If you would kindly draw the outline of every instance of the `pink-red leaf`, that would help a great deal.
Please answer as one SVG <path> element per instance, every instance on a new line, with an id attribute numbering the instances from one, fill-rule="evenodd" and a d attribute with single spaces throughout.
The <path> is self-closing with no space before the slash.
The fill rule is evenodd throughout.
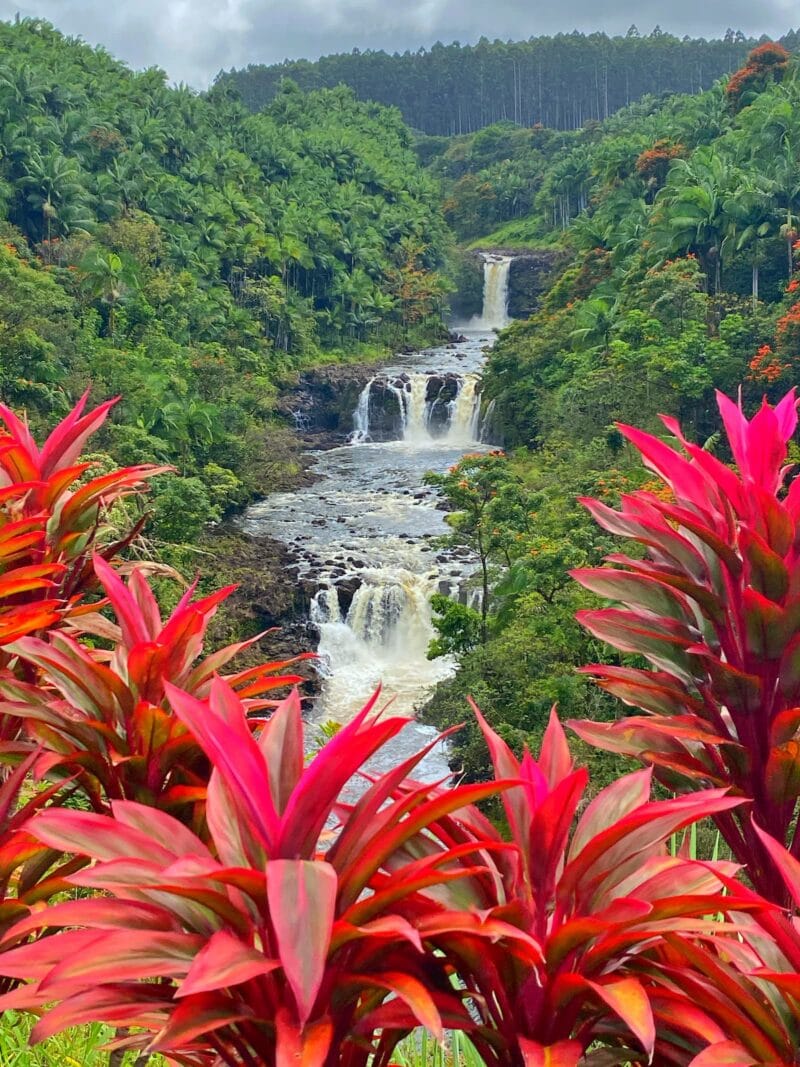
<path id="1" fill-rule="evenodd" d="M 333 928 L 338 884 L 336 873 L 330 865 L 321 861 L 289 860 L 273 860 L 267 866 L 267 896 L 280 960 L 295 997 L 300 1025 L 309 1019 L 322 982 Z"/>

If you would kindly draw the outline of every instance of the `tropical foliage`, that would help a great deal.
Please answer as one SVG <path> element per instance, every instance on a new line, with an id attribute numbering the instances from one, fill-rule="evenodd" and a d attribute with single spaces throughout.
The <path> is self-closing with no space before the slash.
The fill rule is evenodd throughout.
<path id="1" fill-rule="evenodd" d="M 172 464 L 189 477 L 179 485 L 166 475 L 155 497 L 154 537 L 164 541 L 193 542 L 206 524 L 270 486 L 273 451 L 287 451 L 276 402 L 278 388 L 302 365 L 351 355 L 438 336 L 445 284 L 438 272 L 447 240 L 435 186 L 417 165 L 407 130 L 396 112 L 358 102 L 344 88 L 309 96 L 289 88 L 268 111 L 253 117 L 224 89 L 202 95 L 166 85 L 166 75 L 155 69 L 135 74 L 104 52 L 65 38 L 40 19 L 0 24 L 0 341 L 3 347 L 0 387 L 4 403 L 26 408 L 37 430 L 52 413 L 65 416 L 89 380 L 96 400 L 124 393 L 99 440 L 101 450 L 123 465 L 155 460 Z"/>
<path id="2" fill-rule="evenodd" d="M 512 326 L 492 354 L 487 392 L 512 452 L 477 452 L 432 481 L 451 505 L 449 541 L 478 558 L 473 606 L 437 600 L 439 634 L 430 654 L 458 654 L 463 671 L 437 693 L 427 715 L 447 727 L 465 718 L 459 689 L 474 685 L 481 704 L 467 728 L 446 731 L 465 772 L 457 783 L 419 781 L 426 749 L 379 773 L 371 761 L 407 724 L 372 701 L 321 746 L 306 735 L 292 661 L 261 662 L 258 638 L 214 644 L 209 627 L 231 592 L 189 585 L 178 600 L 163 597 L 164 566 L 135 558 L 151 479 L 162 531 L 203 524 L 258 487 L 247 464 L 267 469 L 263 431 L 278 374 L 343 338 L 423 326 L 438 304 L 442 223 L 399 118 L 338 90 L 308 97 L 287 86 L 266 113 L 250 117 L 219 87 L 207 99 L 165 88 L 157 71 L 135 75 L 36 21 L 1 28 L 10 45 L 0 91 L 14 121 L 4 128 L 3 196 L 14 225 L 0 254 L 4 362 L 0 483 L 0 1010 L 32 1013 L 34 1042 L 87 1023 L 104 1024 L 114 1057 L 159 1055 L 187 1067 L 384 1067 L 407 1060 L 421 1026 L 438 1043 L 452 1030 L 457 1058 L 502 1067 L 792 1065 L 800 1042 L 798 646 L 796 410 L 794 391 L 777 399 L 795 369 L 800 332 L 794 245 L 796 67 L 774 45 L 759 48 L 729 85 L 689 100 L 643 105 L 576 135 L 488 128 L 470 147 L 492 170 L 514 137 L 522 157 L 541 138 L 542 184 L 532 191 L 530 230 L 562 244 L 568 262 L 534 321 Z M 88 372 L 132 386 L 126 400 L 90 409 L 76 384 Z M 572 752 L 551 701 L 557 697 L 585 741 Z M 586 742 L 649 765 L 625 775 Z M 74 94 L 82 61 L 109 92 Z M 722 435 L 711 397 L 745 379 L 738 403 L 719 395 Z M 64 418 L 38 446 L 38 430 L 59 410 Z M 93 433 L 104 453 L 80 459 Z M 320 229 L 300 225 L 305 205 Z"/>
<path id="3" fill-rule="evenodd" d="M 622 647 L 657 660 L 657 676 L 626 668 L 625 683 L 679 704 L 663 735 L 715 761 L 716 775 L 700 775 L 687 796 L 650 800 L 651 771 L 628 773 L 582 804 L 589 774 L 576 766 L 554 711 L 536 759 L 526 752 L 521 761 L 475 709 L 494 769 L 492 780 L 475 784 L 420 783 L 414 774 L 430 746 L 388 771 L 373 775 L 365 765 L 408 722 L 368 705 L 308 759 L 298 693 L 274 702 L 270 693 L 297 680 L 270 664 L 224 677 L 219 673 L 238 648 L 202 655 L 207 620 L 227 591 L 195 602 L 191 588 L 165 623 L 141 569 L 134 568 L 127 583 L 97 554 L 93 577 L 103 598 L 62 619 L 58 612 L 6 646 L 3 714 L 20 723 L 20 737 L 1 752 L 15 767 L 0 789 L 0 854 L 4 870 L 0 956 L 3 1010 L 37 1012 L 34 1042 L 90 1021 L 116 1027 L 112 1049 L 166 1054 L 175 1064 L 241 1067 L 295 1062 L 328 1067 L 391 1063 L 397 1045 L 420 1025 L 441 1040 L 445 1027 L 465 1033 L 485 1065 L 558 1064 L 566 1067 L 624 1057 L 626 1062 L 790 1064 L 800 1033 L 795 994 L 800 948 L 795 924 L 774 904 L 800 901 L 799 862 L 768 830 L 788 830 L 788 792 L 760 803 L 776 782 L 793 782 L 798 747 L 786 741 L 792 710 L 738 705 L 733 697 L 771 679 L 770 694 L 784 693 L 791 663 L 772 646 L 792 614 L 775 539 L 790 553 L 793 491 L 780 498 L 787 439 L 797 426 L 793 392 L 774 409 L 765 405 L 751 423 L 724 398 L 720 405 L 740 475 L 680 437 L 685 457 L 650 435 L 625 427 L 652 467 L 669 479 L 671 500 L 641 492 L 623 498 L 632 524 L 648 525 L 651 560 L 626 559 L 628 568 L 579 570 L 582 582 L 624 602 L 629 610 L 605 609 L 583 618 L 600 636 L 628 635 Z M 23 422 L 6 419 L 38 463 L 39 476 L 57 479 L 106 411 L 83 416 L 79 406 L 38 450 Z M 670 839 L 707 816 L 741 832 L 734 844 L 755 888 L 738 880 L 740 865 L 669 850 Z M 471 475 L 487 500 L 461 532 L 473 537 L 486 509 L 515 483 L 498 454 L 475 464 Z M 781 767 L 759 781 L 757 721 L 761 720 Z M 509 839 L 474 805 L 502 797 Z M 735 676 L 716 700 L 715 737 L 696 709 Z M 662 761 L 648 737 L 645 756 L 660 770 L 682 765 L 672 752 Z M 624 520 L 601 503 L 592 510 L 615 532 Z M 63 525 L 83 514 L 67 502 L 59 510 Z M 709 672 L 686 682 L 693 657 Z M 76 793 L 91 801 L 93 811 L 66 804 Z M 4 611 L 26 613 L 10 593 Z M 594 670 L 616 684 L 624 672 Z M 708 569 L 679 570 L 697 557 Z M 112 507 L 121 475 L 109 479 Z M 734 660 L 737 639 L 747 659 Z"/>
<path id="4" fill-rule="evenodd" d="M 718 84 L 705 94 L 634 104 L 601 124 L 570 133 L 495 126 L 448 146 L 429 166 L 447 182 L 446 210 L 463 235 L 486 247 L 547 245 L 561 256 L 564 264 L 528 321 L 518 321 L 502 333 L 488 358 L 483 397 L 491 406 L 493 440 L 507 449 L 506 481 L 490 504 L 489 598 L 482 597 L 488 642 L 476 642 L 470 618 L 443 604 L 437 650 L 457 653 L 461 670 L 456 678 L 439 686 L 424 714 L 440 728 L 463 722 L 463 699 L 475 694 L 490 721 L 519 752 L 524 741 L 538 744 L 554 699 L 568 718 L 606 720 L 614 716 L 614 704 L 574 679 L 573 668 L 603 658 L 592 634 L 580 635 L 572 614 L 597 606 L 596 594 L 563 584 L 566 569 L 598 566 L 605 553 L 614 551 L 606 535 L 577 515 L 576 497 L 595 497 L 613 509 L 622 495 L 644 487 L 661 496 L 668 491 L 641 470 L 637 451 L 615 426 L 619 422 L 661 435 L 660 411 L 679 419 L 685 437 L 722 462 L 733 458 L 720 429 L 714 391 L 733 396 L 740 387 L 745 410 L 778 398 L 796 382 L 800 339 L 794 178 L 800 143 L 795 117 L 800 111 L 797 61 L 776 45 L 765 43 L 744 63 L 742 77 Z M 489 771 L 476 727 L 468 725 L 455 741 L 453 759 L 473 777 Z M 498 210 L 509 171 L 534 175 L 520 219 Z M 469 512 L 458 483 L 472 479 L 469 460 L 440 485 L 452 509 L 453 530 L 464 528 Z M 458 190 L 462 181 L 482 186 L 490 209 Z M 592 756 L 595 780 L 606 781 L 614 766 L 598 767 Z M 743 79 L 751 86 L 739 101 L 732 99 Z M 506 228 L 486 233 L 503 219 Z"/>
<path id="5" fill-rule="evenodd" d="M 627 754 L 647 755 L 668 787 L 682 790 L 728 782 L 752 802 L 747 814 L 716 819 L 734 855 L 747 865 L 752 883 L 771 899 L 780 899 L 784 890 L 781 868 L 775 868 L 772 851 L 764 849 L 759 829 L 785 843 L 795 857 L 800 849 L 794 818 L 798 797 L 794 649 L 799 643 L 794 586 L 798 480 L 785 493 L 787 446 L 797 427 L 796 398 L 793 390 L 773 410 L 765 402 L 750 423 L 732 402 L 720 394 L 719 405 L 738 476 L 709 453 L 687 441 L 673 418 L 663 420 L 686 454 L 641 431 L 622 425 L 621 432 L 640 450 L 646 466 L 663 479 L 667 492 L 641 491 L 623 495 L 619 512 L 596 500 L 585 504 L 603 528 L 631 539 L 644 549 L 644 558 L 614 555 L 615 566 L 572 571 L 583 586 L 621 607 L 580 612 L 580 621 L 595 635 L 624 652 L 644 655 L 654 670 L 631 667 L 588 667 L 606 690 L 648 713 L 607 726 L 584 723 L 576 728 L 584 738 Z"/>

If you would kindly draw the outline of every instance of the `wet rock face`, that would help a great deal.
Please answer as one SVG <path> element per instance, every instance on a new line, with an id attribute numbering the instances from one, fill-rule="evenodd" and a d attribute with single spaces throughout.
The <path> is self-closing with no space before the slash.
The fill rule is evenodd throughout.
<path id="1" fill-rule="evenodd" d="M 467 319 L 480 313 L 482 304 L 483 266 L 482 254 L 512 257 L 509 275 L 508 302 L 508 315 L 514 319 L 526 319 L 538 309 L 542 295 L 549 288 L 555 272 L 563 263 L 565 258 L 562 252 L 552 249 L 532 249 L 528 250 L 493 248 L 486 248 L 468 253 L 464 257 L 467 264 L 459 268 L 457 279 L 459 290 L 450 300 L 455 319 Z M 477 277 L 481 279 L 481 289 L 477 289 Z"/>
<path id="2" fill-rule="evenodd" d="M 289 422 L 293 420 L 299 433 L 305 436 L 330 435 L 332 445 L 341 444 L 352 430 L 352 415 L 361 392 L 372 376 L 371 368 L 361 365 L 345 365 L 319 368 L 301 375 L 294 390 L 282 398 L 279 407 Z"/>
<path id="3" fill-rule="evenodd" d="M 510 317 L 517 319 L 530 317 L 539 307 L 541 298 L 551 284 L 555 270 L 563 260 L 563 254 L 553 250 L 540 250 L 535 252 L 522 254 L 514 258 L 510 266 L 509 279 L 509 304 L 508 308 Z"/>
<path id="4" fill-rule="evenodd" d="M 403 417 L 400 398 L 395 387 L 387 380 L 378 379 L 372 383 L 369 399 L 369 420 L 370 436 L 372 440 L 381 442 L 399 439 L 402 435 Z M 351 430 L 352 428 L 352 412 L 351 414 Z"/>
<path id="5" fill-rule="evenodd" d="M 479 255 L 462 253 L 456 260 L 454 279 L 456 290 L 449 297 L 451 313 L 454 321 L 465 322 L 481 314 L 483 303 L 484 275 L 483 262 Z"/>
<path id="6" fill-rule="evenodd" d="M 403 438 L 404 413 L 401 396 L 408 393 L 410 386 L 409 375 L 398 375 L 385 378 L 378 377 L 372 382 L 369 397 L 369 438 L 376 443 L 396 440 Z M 434 434 L 446 427 L 450 417 L 450 406 L 457 396 L 462 380 L 460 376 L 452 373 L 429 374 L 425 392 L 425 404 L 430 406 L 429 427 Z"/>
<path id="7" fill-rule="evenodd" d="M 372 368 L 354 365 L 321 368 L 307 373 L 301 377 L 295 390 L 281 400 L 280 409 L 287 419 L 294 422 L 299 433 L 313 448 L 330 448 L 345 444 L 354 430 L 353 413 L 366 386 L 371 383 L 369 397 L 369 437 L 374 442 L 402 440 L 405 415 L 403 408 L 410 386 L 410 376 L 403 373 L 376 377 Z M 424 402 L 430 406 L 429 426 L 434 433 L 443 432 L 450 417 L 450 406 L 457 396 L 464 376 L 451 372 L 435 373 L 429 371 Z"/>

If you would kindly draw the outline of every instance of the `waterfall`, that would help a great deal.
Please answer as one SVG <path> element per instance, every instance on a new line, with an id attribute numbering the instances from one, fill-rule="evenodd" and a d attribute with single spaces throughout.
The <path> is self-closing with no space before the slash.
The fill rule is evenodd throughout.
<path id="1" fill-rule="evenodd" d="M 373 378 L 361 391 L 353 417 L 353 430 L 349 437 L 350 444 L 358 445 L 373 440 L 371 421 L 371 404 L 380 402 L 373 398 L 388 393 L 396 398 L 400 415 L 399 435 L 401 440 L 413 446 L 425 447 L 437 442 L 449 446 L 468 446 L 479 441 L 480 403 L 480 376 L 472 373 L 442 376 L 426 372 L 417 372 L 393 378 Z M 436 382 L 441 382 L 437 392 Z"/>
<path id="2" fill-rule="evenodd" d="M 456 398 L 449 404 L 450 412 L 449 426 L 446 436 L 447 443 L 455 445 L 468 445 L 478 440 L 478 424 L 480 416 L 480 396 L 478 390 L 479 379 L 477 375 L 467 375 L 460 381 Z"/>
<path id="3" fill-rule="evenodd" d="M 493 425 L 496 406 L 496 399 L 493 398 L 486 409 L 485 414 L 481 423 L 478 438 L 481 443 L 492 443 L 491 439 L 493 430 Z"/>
<path id="4" fill-rule="evenodd" d="M 337 624 L 342 622 L 338 593 L 333 586 L 323 586 L 317 592 L 310 605 L 310 620 L 318 627 L 333 623 Z"/>
<path id="5" fill-rule="evenodd" d="M 384 656 L 402 656 L 426 652 L 428 643 L 433 634 L 429 601 L 430 583 L 407 571 L 399 570 L 386 574 L 378 572 L 372 581 L 363 583 L 356 592 L 347 616 L 347 624 L 360 640 L 370 646 L 379 648 Z"/>
<path id="6" fill-rule="evenodd" d="M 313 597 L 308 616 L 316 631 L 298 639 L 306 648 L 318 637 L 320 687 L 310 718 L 317 723 L 349 721 L 382 684 L 381 704 L 390 700 L 393 714 L 413 716 L 438 682 L 452 676 L 457 665 L 450 655 L 427 660 L 427 650 L 436 633 L 430 600 L 435 592 L 478 606 L 480 593 L 473 589 L 476 561 L 471 554 L 441 543 L 449 528 L 434 491 L 425 487 L 424 474 L 431 469 L 443 473 L 466 452 L 483 451 L 478 439 L 482 368 L 492 337 L 485 333 L 419 353 L 398 353 L 393 363 L 369 369 L 354 388 L 346 375 L 352 444 L 313 453 L 314 481 L 251 506 L 240 522 L 247 532 L 281 542 L 291 554 L 290 571 Z M 376 773 L 390 769 L 434 738 L 433 728 L 412 723 L 373 759 L 369 769 Z M 448 772 L 446 757 L 437 747 L 415 771 L 421 781 L 443 780 Z"/>
<path id="7" fill-rule="evenodd" d="M 326 677 L 327 705 L 330 709 L 359 707 L 369 696 L 381 681 L 403 701 L 403 693 L 421 685 L 429 687 L 452 671 L 452 661 L 447 657 L 433 661 L 426 660 L 427 647 L 434 634 L 431 618 L 430 595 L 435 587 L 432 575 L 422 576 L 398 567 L 360 570 L 361 584 L 354 594 L 349 610 L 343 618 L 335 586 L 320 588 L 311 604 L 311 618 L 320 630 L 319 654 L 321 671 Z"/>
<path id="8" fill-rule="evenodd" d="M 433 405 L 428 403 L 427 398 L 429 375 L 417 373 L 411 375 L 403 395 L 403 440 L 413 444 L 422 444 L 430 442 L 432 438 L 430 431 L 430 419 Z"/>
<path id="9" fill-rule="evenodd" d="M 478 331 L 489 331 L 504 329 L 511 321 L 508 311 L 510 267 L 514 257 L 494 255 L 483 253 L 484 275 L 483 308 L 480 316 L 475 316 L 467 325 L 467 329 Z"/>
<path id="10" fill-rule="evenodd" d="M 374 378 L 369 381 L 360 394 L 356 409 L 353 414 L 353 430 L 349 439 L 351 443 L 360 444 L 370 439 L 369 410 L 372 384 L 375 380 Z"/>

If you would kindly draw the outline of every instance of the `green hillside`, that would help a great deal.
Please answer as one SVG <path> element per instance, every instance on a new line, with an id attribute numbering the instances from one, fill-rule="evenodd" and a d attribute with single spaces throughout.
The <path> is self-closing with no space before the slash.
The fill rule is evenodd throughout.
<path id="1" fill-rule="evenodd" d="M 209 519 L 274 484 L 276 445 L 267 431 L 279 383 L 302 365 L 439 336 L 443 282 L 438 274 L 447 238 L 435 183 L 418 168 L 409 133 L 397 112 L 356 100 L 346 88 L 306 95 L 288 87 L 263 114 L 253 116 L 221 87 L 204 96 L 166 85 L 166 75 L 156 68 L 135 74 L 104 51 L 64 37 L 43 21 L 0 22 L 0 280 L 1 389 L 3 400 L 51 423 L 91 381 L 96 397 L 124 394 L 105 444 L 113 456 L 127 462 L 140 458 L 165 460 L 190 477 L 181 484 L 180 521 Z"/>

